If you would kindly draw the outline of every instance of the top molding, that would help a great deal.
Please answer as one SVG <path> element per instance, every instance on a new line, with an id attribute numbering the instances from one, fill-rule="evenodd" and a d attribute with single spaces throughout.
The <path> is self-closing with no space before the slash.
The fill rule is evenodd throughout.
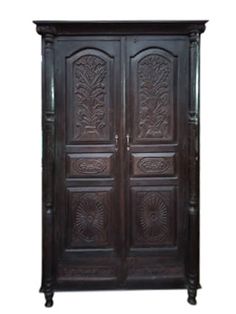
<path id="1" fill-rule="evenodd" d="M 49 21 L 39 20 L 33 21 L 37 26 L 37 32 L 41 35 L 51 34 L 55 36 L 66 35 L 130 35 L 134 34 L 137 35 L 141 34 L 162 35 L 188 35 L 192 33 L 203 33 L 205 29 L 205 25 L 209 20 L 181 20 L 145 21 Z"/>

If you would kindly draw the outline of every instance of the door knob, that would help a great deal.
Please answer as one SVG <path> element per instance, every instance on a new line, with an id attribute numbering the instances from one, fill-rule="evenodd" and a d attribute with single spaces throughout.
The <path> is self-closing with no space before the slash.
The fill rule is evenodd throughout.
<path id="1" fill-rule="evenodd" d="M 131 150 L 130 149 L 130 136 L 128 133 L 126 136 L 127 147 L 127 151 Z"/>
<path id="2" fill-rule="evenodd" d="M 118 151 L 118 144 L 119 138 L 117 134 L 115 136 L 115 151 Z"/>

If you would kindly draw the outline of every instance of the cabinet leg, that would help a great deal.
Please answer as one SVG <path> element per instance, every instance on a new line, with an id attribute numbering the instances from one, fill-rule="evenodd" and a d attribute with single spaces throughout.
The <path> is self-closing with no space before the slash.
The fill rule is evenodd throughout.
<path id="1" fill-rule="evenodd" d="M 198 290 L 194 289 L 189 288 L 188 291 L 188 300 L 187 300 L 189 304 L 194 305 L 196 305 L 197 301 L 196 303 L 196 297 L 197 291 Z"/>
<path id="2" fill-rule="evenodd" d="M 46 302 L 45 305 L 47 307 L 52 307 L 53 305 L 53 292 L 46 292 L 45 295 Z"/>
<path id="3" fill-rule="evenodd" d="M 196 305 L 197 301 L 196 303 L 197 290 L 197 286 L 195 278 L 189 278 L 188 283 L 188 300 L 187 300 L 189 304 L 194 305 Z"/>

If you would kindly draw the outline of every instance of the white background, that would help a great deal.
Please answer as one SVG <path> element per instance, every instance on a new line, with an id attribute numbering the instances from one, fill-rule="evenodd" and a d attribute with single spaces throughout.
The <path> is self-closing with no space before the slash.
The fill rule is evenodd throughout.
<path id="1" fill-rule="evenodd" d="M 236 191 L 235 187 L 236 169 L 235 163 L 236 127 L 235 111 L 236 103 L 236 66 L 236 34 L 234 1 L 227 0 L 221 1 L 200 0 L 190 1 L 153 0 L 135 1 L 122 0 L 76 1 L 44 1 L 19 1 L 1 1 L 0 36 L 0 75 L 1 79 L 0 106 L 0 142 L 1 152 L 0 157 L 1 207 L 0 230 L 0 281 L 0 313 L 69 313 L 159 313 L 217 313 L 236 313 L 235 307 L 236 291 L 235 285 L 236 213 L 235 203 Z M 155 291 L 57 293 L 54 298 L 55 304 L 52 309 L 44 308 L 44 296 L 38 293 L 41 276 L 41 123 L 40 36 L 36 34 L 32 19 L 97 19 L 210 19 L 206 31 L 202 36 L 201 57 L 201 283 L 203 287 L 198 294 L 198 304 L 195 308 L 186 302 L 187 294 L 185 290 Z"/>

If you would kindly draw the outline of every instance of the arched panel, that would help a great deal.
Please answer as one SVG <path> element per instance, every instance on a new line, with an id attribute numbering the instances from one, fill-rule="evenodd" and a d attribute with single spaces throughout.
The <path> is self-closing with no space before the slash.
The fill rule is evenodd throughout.
<path id="1" fill-rule="evenodd" d="M 132 73 L 131 77 L 132 87 L 134 91 L 133 96 L 134 115 L 133 126 L 133 139 L 137 142 L 168 142 L 173 140 L 174 130 L 174 99 L 175 93 L 174 89 L 175 63 L 175 57 L 170 52 L 157 48 L 150 48 L 140 52 L 133 57 L 131 57 L 131 69 Z"/>
<path id="2" fill-rule="evenodd" d="M 108 141 L 111 137 L 111 132 L 110 128 L 111 122 L 111 85 L 112 65 L 113 59 L 103 52 L 97 49 L 84 49 L 67 58 L 67 77 L 68 87 L 67 89 L 68 95 L 69 120 L 72 125 L 68 125 L 69 131 L 69 142 L 74 143 L 87 141 L 94 142 Z"/>

